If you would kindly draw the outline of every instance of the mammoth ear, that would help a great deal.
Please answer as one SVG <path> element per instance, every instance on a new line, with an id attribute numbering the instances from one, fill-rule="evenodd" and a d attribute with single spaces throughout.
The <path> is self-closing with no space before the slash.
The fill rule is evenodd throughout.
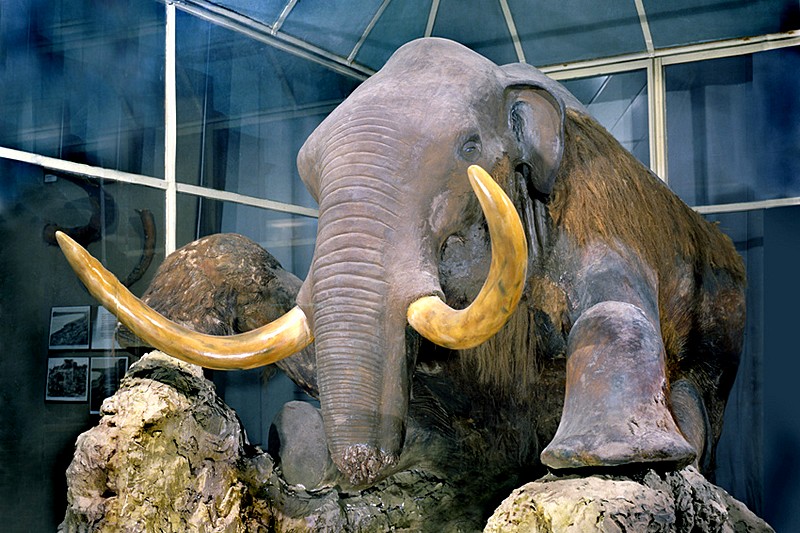
<path id="1" fill-rule="evenodd" d="M 564 144 L 564 105 L 547 90 L 529 85 L 508 87 L 506 95 L 508 123 L 519 150 L 519 162 L 527 166 L 529 171 L 523 173 L 529 181 L 528 185 L 544 196 L 551 194 L 562 157 Z"/>

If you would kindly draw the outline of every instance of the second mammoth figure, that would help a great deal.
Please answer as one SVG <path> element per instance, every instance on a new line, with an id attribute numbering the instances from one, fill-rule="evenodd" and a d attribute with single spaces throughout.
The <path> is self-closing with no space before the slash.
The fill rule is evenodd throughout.
<path id="1" fill-rule="evenodd" d="M 460 45 L 442 39 L 421 39 L 401 47 L 378 73 L 366 81 L 315 130 L 298 155 L 299 172 L 321 208 L 315 253 L 307 280 L 281 284 L 287 309 L 296 293 L 291 325 L 280 324 L 229 342 L 248 346 L 227 356 L 205 337 L 195 341 L 164 324 L 165 345 L 124 309 L 121 317 L 138 335 L 171 354 L 210 366 L 244 367 L 275 360 L 314 342 L 302 352 L 280 363 L 319 398 L 325 438 L 332 462 L 352 485 L 364 488 L 411 461 L 407 440 L 424 449 L 425 439 L 413 436 L 409 426 L 435 431 L 450 448 L 518 473 L 539 468 L 569 469 L 657 463 L 672 469 L 694 462 L 709 473 L 727 397 L 737 371 L 744 321 L 744 269 L 729 239 L 681 202 L 667 187 L 615 141 L 564 88 L 527 64 L 498 66 Z M 161 269 L 147 299 L 158 310 L 195 288 L 178 289 L 169 269 Z M 230 333 L 252 329 L 268 318 L 243 320 L 236 303 L 220 312 L 231 319 Z M 505 193 L 495 195 L 482 177 L 476 181 L 477 201 L 466 175 L 473 165 L 486 169 Z M 505 201 L 519 217 L 523 237 L 508 229 L 516 217 L 501 214 Z M 455 312 L 475 299 L 486 304 L 472 308 L 471 323 Z M 236 245 L 230 236 L 200 242 L 201 246 Z M 468 342 L 462 337 L 488 322 L 498 323 Z M 461 459 L 439 454 L 444 469 L 457 469 Z M 444 308 L 445 319 L 417 306 L 430 300 L 432 309 Z M 270 343 L 285 333 L 291 338 L 278 349 Z M 181 346 L 193 343 L 197 353 L 181 353 Z M 456 332 L 438 326 L 457 321 Z M 259 343 L 270 344 L 259 356 Z"/>

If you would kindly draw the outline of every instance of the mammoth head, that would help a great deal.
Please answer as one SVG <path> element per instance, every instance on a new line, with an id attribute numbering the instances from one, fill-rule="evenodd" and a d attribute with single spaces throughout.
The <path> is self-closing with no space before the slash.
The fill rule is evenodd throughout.
<path id="1" fill-rule="evenodd" d="M 158 315 L 120 287 L 118 282 L 82 249 L 62 234 L 58 238 L 71 264 L 92 293 L 130 329 L 152 345 L 176 357 L 214 369 L 250 368 L 275 362 L 315 341 L 320 398 L 328 443 L 334 463 L 357 485 L 373 482 L 396 462 L 403 444 L 413 354 L 406 351 L 407 325 L 435 343 L 454 349 L 473 347 L 495 334 L 513 312 L 524 288 L 527 264 L 527 241 L 515 204 L 482 168 L 505 172 L 496 179 L 507 188 L 514 179 L 525 179 L 525 191 L 544 197 L 552 192 L 563 150 L 565 92 L 536 70 L 523 65 L 500 67 L 460 45 L 440 39 L 423 39 L 401 47 L 378 74 L 366 81 L 320 125 L 305 144 L 297 160 L 301 176 L 320 206 L 317 242 L 310 272 L 298 296 L 298 306 L 278 321 L 247 333 L 229 337 L 212 337 L 188 331 Z M 483 287 L 469 308 L 456 311 L 443 304 L 437 264 L 445 241 L 480 216 L 483 211 L 491 236 L 492 264 Z"/>

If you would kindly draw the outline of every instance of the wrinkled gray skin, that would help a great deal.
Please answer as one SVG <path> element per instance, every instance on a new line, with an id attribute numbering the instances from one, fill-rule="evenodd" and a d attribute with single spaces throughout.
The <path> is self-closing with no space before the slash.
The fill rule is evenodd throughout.
<path id="1" fill-rule="evenodd" d="M 543 169 L 538 186 L 547 194 L 560 151 L 558 105 L 527 78 L 523 80 L 453 43 L 437 40 L 413 42 L 399 50 L 377 74 L 365 82 L 314 131 L 300 151 L 297 162 L 301 177 L 319 204 L 319 227 L 313 264 L 297 301 L 311 321 L 315 337 L 319 391 L 329 447 L 335 463 L 355 480 L 373 481 L 383 469 L 395 463 L 402 448 L 409 395 L 409 376 L 414 364 L 413 356 L 406 353 L 406 308 L 420 296 L 442 295 L 438 273 L 438 257 L 445 240 L 473 222 L 479 212 L 467 179 L 467 166 L 477 164 L 490 171 L 506 156 L 515 163 Z M 541 124 L 538 136 L 514 132 L 511 121 Z"/>

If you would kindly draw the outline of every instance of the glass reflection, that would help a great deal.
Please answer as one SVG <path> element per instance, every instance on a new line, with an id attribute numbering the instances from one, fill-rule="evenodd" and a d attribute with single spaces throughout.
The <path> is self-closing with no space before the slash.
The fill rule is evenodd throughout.
<path id="1" fill-rule="evenodd" d="M 645 69 L 620 73 L 568 80 L 561 82 L 579 101 L 585 105 L 593 117 L 599 121 L 621 144 L 646 166 L 650 165 L 647 77 Z"/>
<path id="2" fill-rule="evenodd" d="M 164 7 L 155 2 L 107 2 L 101 6 L 89 0 L 25 0 L 14 3 L 14 8 L 0 7 L 0 146 L 132 173 L 163 177 L 164 113 L 163 103 L 164 25 Z"/>
<path id="3" fill-rule="evenodd" d="M 183 182 L 299 205 L 313 207 L 315 203 L 302 184 L 296 169 L 296 153 L 308 135 L 359 83 L 318 65 L 231 31 L 179 12 L 177 18 L 178 142 L 177 178 Z"/>
<path id="4" fill-rule="evenodd" d="M 294 214 L 275 211 L 229 202 L 203 198 L 186 194 L 178 194 L 178 225 L 177 232 L 178 246 L 182 246 L 200 237 L 217 233 L 237 233 L 245 236 L 258 243 L 278 260 L 284 269 L 304 280 L 312 259 L 317 228 L 317 219 Z"/>
<path id="5" fill-rule="evenodd" d="M 259 244 L 278 260 L 284 269 L 304 280 L 308 271 L 313 254 L 318 219 L 184 194 L 178 194 L 178 245 L 182 246 L 200 237 L 217 233 L 237 233 L 248 237 Z M 284 403 L 291 400 L 311 401 L 309 397 L 281 372 L 274 368 L 267 373 L 262 369 L 232 372 L 212 372 L 211 376 L 225 402 L 235 410 L 247 431 L 250 442 L 264 446 L 268 443 L 270 424 Z"/>
<path id="6" fill-rule="evenodd" d="M 800 196 L 800 122 L 796 119 L 800 114 L 800 49 L 794 47 L 750 55 L 669 66 L 665 70 L 667 98 L 668 155 L 669 181 L 671 188 L 690 205 L 709 205 Z"/>
<path id="7" fill-rule="evenodd" d="M 109 181 L 50 170 L 35 165 L 0 159 L 0 175 L 2 179 L 0 190 L 0 226 L 3 230 L 0 242 L 8 265 L 19 267 L 33 275 L 33 279 L 46 280 L 79 288 L 80 300 L 98 305 L 85 291 L 58 249 L 54 236 L 56 230 L 65 231 L 81 244 L 137 295 L 142 295 L 164 255 L 164 191 L 138 185 Z M 37 273 L 43 255 L 53 261 L 59 273 L 56 280 L 50 274 Z M 21 250 L 28 250 L 30 257 L 21 256 Z"/>

